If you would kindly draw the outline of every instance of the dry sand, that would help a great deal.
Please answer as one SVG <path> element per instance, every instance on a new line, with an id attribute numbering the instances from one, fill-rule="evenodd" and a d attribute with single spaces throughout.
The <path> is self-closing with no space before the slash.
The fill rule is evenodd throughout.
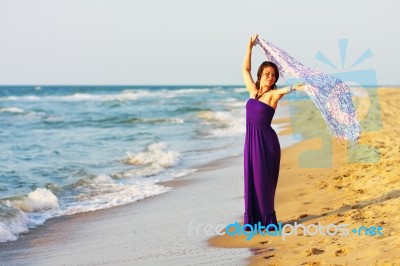
<path id="1" fill-rule="evenodd" d="M 316 109 L 306 105 L 309 103 L 300 103 L 296 105 L 299 111 L 292 124 L 292 131 L 305 130 L 307 139 L 283 151 L 280 178 L 277 189 L 276 208 L 278 219 L 285 224 L 301 223 L 307 226 L 311 224 L 347 224 L 350 230 L 364 226 L 380 226 L 383 230 L 383 235 L 365 235 L 365 229 L 359 234 L 350 232 L 349 236 L 327 235 L 304 236 L 303 231 L 299 230 L 297 236 L 287 236 L 283 241 L 281 236 L 266 236 L 258 235 L 247 242 L 246 236 L 218 236 L 210 239 L 209 243 L 213 246 L 227 248 L 249 248 L 254 254 L 249 260 L 250 265 L 400 265 L 400 184 L 400 145 L 399 108 L 400 96 L 398 88 L 380 88 L 377 93 L 357 99 L 357 113 L 364 129 L 359 141 L 358 154 L 351 153 L 350 149 L 330 139 L 326 134 L 322 134 L 324 126 Z M 334 233 L 334 227 L 330 227 L 330 234 Z"/>

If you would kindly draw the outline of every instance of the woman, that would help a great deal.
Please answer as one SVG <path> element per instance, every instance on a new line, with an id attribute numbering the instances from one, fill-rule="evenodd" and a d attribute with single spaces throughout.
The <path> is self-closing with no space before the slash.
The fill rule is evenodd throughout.
<path id="1" fill-rule="evenodd" d="M 276 83 L 279 78 L 278 68 L 274 63 L 266 61 L 261 64 L 257 72 L 257 81 L 254 82 L 251 75 L 251 52 L 257 38 L 257 34 L 250 39 L 245 56 L 243 64 L 243 78 L 250 97 L 246 105 L 246 133 L 244 151 L 244 185 L 245 203 L 244 224 L 249 224 L 253 225 L 259 222 L 266 227 L 270 224 L 277 226 L 277 220 L 274 207 L 274 199 L 279 173 L 281 152 L 278 138 L 275 132 L 271 126 L 271 122 L 280 99 L 286 94 L 297 89 L 302 89 L 303 85 L 299 84 L 277 90 Z M 269 226 L 267 230 L 274 230 L 274 226 Z"/>

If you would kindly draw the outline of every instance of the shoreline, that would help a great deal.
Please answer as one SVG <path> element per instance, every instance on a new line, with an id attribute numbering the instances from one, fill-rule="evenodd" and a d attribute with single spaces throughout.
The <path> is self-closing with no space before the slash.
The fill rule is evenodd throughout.
<path id="1" fill-rule="evenodd" d="M 195 233 L 199 225 L 223 223 L 237 218 L 235 210 L 241 207 L 240 191 L 235 190 L 242 182 L 241 175 L 235 175 L 231 178 L 228 166 L 235 166 L 235 170 L 241 166 L 241 156 L 233 156 L 204 165 L 200 166 L 198 171 L 185 177 L 160 183 L 162 186 L 173 186 L 173 193 L 165 193 L 125 205 L 91 212 L 81 213 L 49 219 L 41 226 L 32 229 L 28 232 L 20 235 L 19 240 L 0 243 L 0 265 L 112 265 L 153 264 L 176 265 L 176 261 L 183 264 L 190 264 L 194 261 L 209 264 L 229 265 L 236 264 L 245 264 L 245 260 L 250 256 L 250 252 L 245 250 L 226 250 L 211 248 L 207 245 L 207 235 Z M 192 221 L 194 226 L 192 235 L 188 235 L 189 226 Z M 221 187 L 225 187 L 225 193 L 218 193 Z M 223 202 L 219 204 L 212 204 L 214 200 Z M 226 196 L 233 200 L 226 201 Z"/>
<path id="2" fill-rule="evenodd" d="M 176 250 L 180 250 L 184 253 L 199 253 L 199 257 L 181 256 L 180 261 L 190 264 L 194 261 L 223 265 L 245 265 L 251 253 L 245 250 L 235 250 L 226 251 L 209 247 L 207 244 L 208 234 L 194 235 L 190 245 L 187 238 L 190 222 L 194 219 L 193 235 L 199 225 L 214 224 L 226 224 L 240 219 L 242 204 L 243 198 L 242 181 L 242 154 L 236 154 L 215 161 L 194 166 L 198 171 L 183 177 L 158 183 L 160 185 L 174 188 L 170 191 L 153 196 L 128 204 L 111 208 L 52 218 L 36 228 L 32 228 L 26 233 L 21 234 L 17 240 L 0 243 L 0 265 L 24 265 L 28 262 L 37 265 L 74 265 L 81 264 L 86 265 L 99 264 L 128 263 L 133 261 L 160 263 L 158 259 L 152 257 L 152 251 L 138 250 L 131 254 L 127 255 L 119 251 L 115 251 L 116 256 L 95 258 L 100 249 L 104 249 L 101 244 L 95 243 L 96 235 L 102 234 L 92 228 L 100 227 L 111 224 L 137 226 L 143 225 L 144 234 L 138 230 L 126 233 L 132 237 L 141 239 L 133 242 L 124 237 L 111 240 L 121 246 L 130 241 L 138 246 L 146 242 L 145 235 L 149 234 L 149 238 L 155 238 L 154 233 L 149 233 L 150 228 L 157 228 L 148 219 L 153 216 L 163 222 L 167 208 L 181 220 L 185 220 L 182 228 L 169 229 L 170 235 L 179 234 L 179 240 L 175 245 Z M 157 241 L 149 244 L 149 246 L 154 246 L 160 243 L 170 242 L 171 236 L 165 236 Z M 85 255 L 76 247 L 84 245 L 90 247 L 91 256 Z M 136 220 L 139 214 L 145 216 L 137 221 L 130 224 L 122 220 L 124 216 Z M 116 234 L 124 235 L 117 227 L 109 229 Z M 280 118 L 278 125 L 287 124 L 288 119 Z M 71 255 L 60 253 L 58 249 L 71 251 Z M 193 210 L 180 210 L 186 205 L 191 205 Z M 161 222 L 163 228 L 171 223 Z M 157 210 L 158 214 L 152 214 L 150 210 Z M 202 202 L 209 201 L 211 208 Z M 169 249 L 164 246 L 160 249 L 162 254 L 164 249 Z M 286 138 L 291 137 L 286 134 L 281 134 Z M 170 264 L 174 264 L 171 259 Z"/>
<path id="3" fill-rule="evenodd" d="M 341 238 L 337 237 L 301 236 L 291 236 L 284 241 L 270 237 L 255 236 L 250 242 L 241 237 L 217 236 L 204 234 L 205 225 L 229 224 L 243 219 L 243 168 L 242 153 L 206 164 L 197 166 L 199 170 L 184 177 L 159 183 L 164 186 L 172 186 L 173 190 L 125 205 L 96 211 L 52 218 L 40 226 L 20 235 L 20 239 L 0 244 L 0 265 L 112 265 L 152 264 L 173 265 L 179 264 L 250 265 L 298 265 L 302 263 L 317 265 L 328 263 L 344 264 L 348 262 L 367 265 L 376 262 L 384 255 L 389 262 L 393 259 L 400 259 L 396 252 L 400 246 L 400 240 L 396 240 L 400 227 L 396 224 L 400 195 L 399 190 L 395 188 L 399 172 L 395 167 L 400 161 L 400 151 L 395 149 L 398 133 L 395 129 L 398 112 L 396 108 L 399 97 L 391 89 L 380 89 L 381 107 L 383 126 L 381 130 L 361 135 L 360 143 L 369 144 L 379 149 L 384 160 L 377 165 L 365 163 L 346 164 L 347 157 L 342 147 L 335 142 L 332 149 L 326 149 L 323 138 L 314 135 L 308 136 L 302 141 L 282 150 L 281 173 L 278 183 L 276 205 L 278 220 L 287 223 L 301 222 L 307 225 L 318 222 L 324 224 L 345 222 L 351 225 L 380 224 L 389 235 L 373 238 L 368 236 Z M 331 153 L 332 157 L 332 168 L 313 168 L 299 167 L 299 157 L 305 165 L 312 163 L 309 158 L 327 158 Z M 290 133 L 299 131 L 297 123 L 304 127 L 308 117 L 315 117 L 315 111 L 310 110 L 300 116 L 291 129 L 285 130 L 278 134 L 280 139 Z M 310 119 L 312 126 L 318 133 L 321 125 Z M 379 178 L 382 172 L 379 168 L 392 171 Z M 371 245 L 372 239 L 378 245 Z"/>
<path id="4" fill-rule="evenodd" d="M 189 264 L 194 261 L 222 265 L 245 265 L 251 253 L 246 250 L 233 250 L 225 251 L 220 249 L 210 248 L 207 244 L 208 235 L 203 232 L 203 227 L 198 226 L 209 224 L 225 224 L 240 220 L 241 210 L 243 206 L 242 175 L 243 154 L 236 154 L 215 161 L 194 166 L 197 171 L 181 178 L 160 182 L 159 186 L 174 187 L 171 191 L 153 196 L 128 204 L 111 208 L 52 218 L 36 228 L 32 228 L 26 233 L 20 234 L 19 240 L 0 243 L 0 265 L 24 265 L 28 263 L 36 265 L 81 265 L 125 263 L 129 266 L 131 261 L 147 263 L 160 263 L 159 257 L 168 250 L 169 246 L 162 246 L 158 255 L 146 249 L 165 243 L 171 244 L 169 239 L 175 234 L 179 234 L 178 240 L 175 244 L 175 249 L 189 255 L 181 255 L 177 261 Z M 105 237 L 115 244 L 124 245 L 130 241 L 135 247 L 150 241 L 146 240 L 146 233 L 151 238 L 158 238 L 150 229 L 158 226 L 153 222 L 158 219 L 163 228 L 173 223 L 172 219 L 165 223 L 165 215 L 169 214 L 165 209 L 170 210 L 171 214 L 179 220 L 184 220 L 182 228 L 168 229 L 170 236 L 165 235 L 156 241 L 152 241 L 140 249 L 128 255 L 115 249 L 114 255 L 95 256 L 106 247 L 99 243 L 95 243 L 99 235 L 104 233 L 92 229 L 106 226 L 115 234 L 123 237 L 115 240 L 110 234 Z M 127 235 L 138 240 L 133 241 L 124 237 L 120 229 L 114 227 L 113 223 L 120 226 L 142 226 L 143 234 L 140 229 L 127 232 Z M 193 219 L 193 234 L 188 245 L 188 233 L 190 224 Z M 288 118 L 279 118 L 278 127 L 288 123 Z M 83 254 L 79 247 L 90 247 L 86 252 L 92 255 Z M 186 205 L 192 206 L 193 210 L 180 210 Z M 123 221 L 123 217 L 139 220 L 130 222 Z M 68 250 L 71 254 L 66 254 L 57 250 Z M 286 134 L 279 134 L 286 138 L 291 138 Z M 200 227 L 201 235 L 195 235 Z M 190 253 L 200 254 L 193 258 Z M 209 201 L 209 208 L 203 202 Z M 150 217 L 156 217 L 153 221 L 149 221 Z M 176 253 L 169 250 L 170 256 Z M 157 215 L 151 212 L 156 209 Z M 168 264 L 174 264 L 171 260 Z"/>

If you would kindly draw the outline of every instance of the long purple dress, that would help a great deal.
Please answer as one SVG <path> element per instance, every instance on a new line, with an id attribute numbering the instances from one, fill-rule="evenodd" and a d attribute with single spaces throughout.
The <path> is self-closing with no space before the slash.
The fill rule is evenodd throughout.
<path id="1" fill-rule="evenodd" d="M 271 126 L 272 119 L 275 113 L 275 109 L 267 104 L 255 99 L 251 98 L 247 101 L 246 108 L 246 131 L 244 151 L 244 195 L 245 203 L 244 224 L 249 224 L 253 225 L 259 222 L 264 226 L 271 224 L 277 224 L 277 221 L 274 206 L 274 198 L 278 180 L 280 164 L 281 152 L 279 141 L 276 133 Z"/>

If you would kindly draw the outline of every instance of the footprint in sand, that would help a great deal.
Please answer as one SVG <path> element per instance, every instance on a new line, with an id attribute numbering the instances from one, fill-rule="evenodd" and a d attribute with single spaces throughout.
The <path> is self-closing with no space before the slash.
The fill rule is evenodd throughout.
<path id="1" fill-rule="evenodd" d="M 268 244 L 271 242 L 267 240 L 268 241 L 264 241 L 258 242 L 263 245 Z"/>
<path id="2" fill-rule="evenodd" d="M 265 250 L 262 248 L 251 248 L 253 249 L 249 249 L 255 254 L 253 255 L 258 255 L 262 254 Z"/>
<path id="3" fill-rule="evenodd" d="M 317 177 L 315 176 L 313 176 L 308 174 L 307 176 L 309 179 L 313 179 Z"/>
<path id="4" fill-rule="evenodd" d="M 320 183 L 316 185 L 316 188 L 321 189 L 323 189 L 327 187 L 328 186 L 327 183 L 326 183 L 323 181 L 320 182 Z"/>
<path id="5" fill-rule="evenodd" d="M 339 223 L 344 223 L 346 221 L 344 220 L 340 220 L 340 221 L 333 223 L 336 225 L 341 224 Z"/>
<path id="6" fill-rule="evenodd" d="M 276 250 L 275 248 L 251 248 L 253 249 L 249 249 L 255 254 L 253 255 L 258 255 L 263 254 L 267 252 L 272 252 Z"/>
<path id="7" fill-rule="evenodd" d="M 362 213 L 355 213 L 355 214 L 351 216 L 351 218 L 352 220 L 359 221 L 364 219 L 362 215 L 360 214 Z"/>
<path id="8" fill-rule="evenodd" d="M 308 217 L 308 214 L 302 214 L 300 215 L 299 215 L 297 219 L 299 219 L 303 218 Z"/>
<path id="9" fill-rule="evenodd" d="M 341 249 L 339 249 L 335 251 L 335 256 L 339 257 L 341 256 L 345 256 L 347 254 L 347 250 L 343 248 Z"/>
<path id="10" fill-rule="evenodd" d="M 316 248 L 312 248 L 305 251 L 305 252 L 307 256 L 316 255 L 317 255 L 321 254 L 325 252 L 325 250 Z"/>
<path id="11" fill-rule="evenodd" d="M 269 256 L 264 256 L 263 258 L 268 260 L 269 259 L 275 257 L 275 255 L 267 255 Z"/>

